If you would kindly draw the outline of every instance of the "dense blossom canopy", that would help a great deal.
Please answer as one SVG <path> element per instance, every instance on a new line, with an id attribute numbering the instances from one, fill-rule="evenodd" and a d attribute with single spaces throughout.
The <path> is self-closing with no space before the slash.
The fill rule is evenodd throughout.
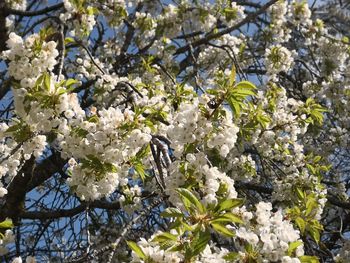
<path id="1" fill-rule="evenodd" d="M 346 30 L 348 1 L 297 1 L 271 0 L 267 1 L 195 0 L 66 0 L 60 1 L 0 0 L 0 251 L 2 262 L 120 262 L 169 263 L 280 262 L 285 263 L 350 262 L 350 204 L 348 197 L 350 182 L 350 109 L 348 102 L 350 95 L 350 44 Z"/>

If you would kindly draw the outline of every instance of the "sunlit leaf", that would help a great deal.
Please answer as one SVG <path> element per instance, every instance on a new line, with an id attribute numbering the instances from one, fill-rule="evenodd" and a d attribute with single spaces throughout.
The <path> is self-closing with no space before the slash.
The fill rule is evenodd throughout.
<path id="1" fill-rule="evenodd" d="M 140 246 L 138 246 L 135 242 L 131 241 L 127 241 L 127 244 L 130 248 L 131 249 L 137 254 L 140 259 L 146 259 L 146 256 L 142 250 Z"/>
<path id="2" fill-rule="evenodd" d="M 184 201 L 185 206 L 188 208 L 192 205 L 191 204 L 195 206 L 201 214 L 205 212 L 205 208 L 193 193 L 187 189 L 184 188 L 180 188 L 176 190 L 181 196 Z"/>
<path id="3" fill-rule="evenodd" d="M 223 235 L 227 237 L 234 237 L 235 235 L 235 233 L 228 229 L 223 225 L 218 223 L 211 223 L 211 225 L 214 229 L 214 230 Z"/>

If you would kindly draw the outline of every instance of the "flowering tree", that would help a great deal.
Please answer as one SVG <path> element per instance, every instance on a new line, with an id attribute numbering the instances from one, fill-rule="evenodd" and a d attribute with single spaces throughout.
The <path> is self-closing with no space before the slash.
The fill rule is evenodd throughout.
<path id="1" fill-rule="evenodd" d="M 254 262 L 312 263 L 319 262 L 350 262 L 350 203 L 348 199 L 350 156 L 350 109 L 348 102 L 350 95 L 349 47 L 346 10 L 348 3 L 327 3 L 275 0 L 264 1 L 140 0 L 77 0 L 51 1 L 0 0 L 0 100 L 0 252 L 3 262 L 131 262 L 159 263 Z"/>

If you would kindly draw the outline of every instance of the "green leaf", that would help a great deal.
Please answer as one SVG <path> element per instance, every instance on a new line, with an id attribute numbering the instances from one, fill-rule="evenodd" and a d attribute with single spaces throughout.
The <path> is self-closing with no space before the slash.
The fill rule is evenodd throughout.
<path id="1" fill-rule="evenodd" d="M 106 171 L 112 173 L 117 173 L 117 171 L 118 171 L 116 166 L 110 163 L 103 163 L 103 165 Z"/>
<path id="2" fill-rule="evenodd" d="M 193 193 L 187 189 L 183 188 L 178 188 L 177 191 L 181 196 L 186 207 L 186 208 L 190 208 L 192 204 L 193 205 L 197 208 L 200 213 L 203 214 L 206 210 L 205 208 Z"/>
<path id="3" fill-rule="evenodd" d="M 146 259 L 146 256 L 142 250 L 135 242 L 131 241 L 127 241 L 127 244 L 130 248 L 131 249 L 135 252 L 138 257 L 143 260 Z"/>
<path id="4" fill-rule="evenodd" d="M 88 131 L 84 129 L 79 127 L 76 127 L 71 130 L 71 135 L 76 135 L 74 136 L 85 138 L 89 133 Z"/>
<path id="5" fill-rule="evenodd" d="M 216 89 L 206 89 L 206 93 L 210 94 L 211 95 L 216 95 L 220 92 Z"/>
<path id="6" fill-rule="evenodd" d="M 318 208 L 318 204 L 314 197 L 310 197 L 309 195 L 307 202 L 306 203 L 306 210 L 305 214 L 306 216 L 310 215 L 313 210 Z"/>
<path id="7" fill-rule="evenodd" d="M 240 109 L 241 111 L 240 105 L 237 101 L 231 98 L 230 97 L 227 101 L 231 109 L 235 114 L 237 116 L 241 115 L 240 114 Z"/>
<path id="8" fill-rule="evenodd" d="M 65 87 L 69 88 L 71 86 L 80 82 L 74 79 L 69 79 L 65 81 Z"/>
<path id="9" fill-rule="evenodd" d="M 141 162 L 136 162 L 138 163 L 134 163 L 133 167 L 135 171 L 140 177 L 143 181 L 146 179 L 147 175 L 145 171 L 144 166 Z"/>
<path id="10" fill-rule="evenodd" d="M 315 156 L 313 161 L 316 163 L 320 161 L 322 158 L 321 156 Z"/>
<path id="11" fill-rule="evenodd" d="M 157 242 L 161 242 L 165 240 L 170 240 L 177 241 L 177 236 L 167 232 L 162 232 L 162 233 L 155 236 L 152 240 L 153 241 Z"/>
<path id="12" fill-rule="evenodd" d="M 13 223 L 11 219 L 7 219 L 3 221 L 0 223 L 0 228 L 5 229 L 10 229 L 14 227 Z"/>
<path id="13" fill-rule="evenodd" d="M 168 251 L 175 252 L 180 251 L 184 249 L 184 244 L 180 244 L 176 245 L 169 249 Z"/>
<path id="14" fill-rule="evenodd" d="M 31 131 L 29 126 L 25 123 L 21 121 L 15 124 L 7 129 L 6 132 L 7 133 L 11 133 L 11 134 L 16 141 L 17 142 L 23 142 L 30 138 L 31 134 Z"/>
<path id="15" fill-rule="evenodd" d="M 43 74 L 39 77 L 38 78 L 35 83 L 35 86 L 40 86 L 44 79 L 45 74 Z"/>
<path id="16" fill-rule="evenodd" d="M 233 63 L 232 67 L 229 80 L 229 87 L 233 87 L 236 79 L 236 69 L 234 64 Z"/>
<path id="17" fill-rule="evenodd" d="M 155 242 L 159 243 L 161 248 L 164 249 L 168 249 L 173 246 L 177 243 L 177 236 L 167 232 L 164 232 L 156 236 L 151 240 L 154 242 Z"/>
<path id="18" fill-rule="evenodd" d="M 306 166 L 312 174 L 316 174 L 317 171 L 316 171 L 315 167 L 310 164 L 306 164 Z"/>
<path id="19" fill-rule="evenodd" d="M 304 234 L 306 226 L 306 223 L 304 219 L 300 217 L 297 217 L 295 220 L 295 222 L 300 230 L 302 235 L 303 234 Z"/>
<path id="20" fill-rule="evenodd" d="M 303 190 L 298 187 L 296 188 L 296 192 L 297 194 L 299 199 L 304 199 L 305 198 L 305 194 Z"/>
<path id="21" fill-rule="evenodd" d="M 16 124 L 14 125 L 9 127 L 5 132 L 9 133 L 17 131 L 20 127 L 20 124 Z"/>
<path id="22" fill-rule="evenodd" d="M 146 119 L 145 118 L 144 123 L 145 125 L 150 128 L 153 133 L 155 133 L 157 130 L 152 120 Z"/>
<path id="23" fill-rule="evenodd" d="M 47 73 L 45 73 L 44 76 L 44 85 L 46 90 L 49 91 L 50 91 L 51 82 L 51 78 L 49 74 Z"/>
<path id="24" fill-rule="evenodd" d="M 242 224 L 243 222 L 240 216 L 236 215 L 232 213 L 227 213 L 223 215 L 221 215 L 219 216 L 210 221 L 210 223 L 237 223 Z"/>
<path id="25" fill-rule="evenodd" d="M 238 83 L 235 87 L 237 89 L 251 90 L 255 90 L 256 88 L 256 86 L 252 83 L 248 81 L 242 81 Z"/>
<path id="26" fill-rule="evenodd" d="M 297 259 L 299 259 L 301 263 L 319 263 L 319 259 L 315 256 L 301 256 Z"/>
<path id="27" fill-rule="evenodd" d="M 86 120 L 89 122 L 94 123 L 98 123 L 99 121 L 99 117 L 97 115 L 93 115 L 91 116 Z"/>
<path id="28" fill-rule="evenodd" d="M 223 211 L 228 211 L 236 207 L 243 205 L 244 201 L 244 199 L 229 199 L 221 202 L 217 205 L 214 211 L 218 213 L 222 212 Z"/>
<path id="29" fill-rule="evenodd" d="M 235 252 L 231 252 L 227 254 L 222 258 L 225 259 L 226 261 L 230 261 L 229 262 L 237 260 L 239 256 L 239 253 Z"/>
<path id="30" fill-rule="evenodd" d="M 166 208 L 161 214 L 162 217 L 182 217 L 184 216 L 180 209 L 176 208 L 168 207 L 170 208 Z"/>
<path id="31" fill-rule="evenodd" d="M 199 236 L 193 241 L 192 248 L 192 256 L 196 256 L 200 254 L 205 248 L 209 242 L 211 238 L 210 232 L 208 231 L 204 231 L 206 232 L 200 232 Z"/>
<path id="32" fill-rule="evenodd" d="M 294 242 L 293 242 L 289 244 L 288 253 L 287 251 L 288 255 L 288 256 L 292 256 L 293 252 L 301 245 L 303 244 L 303 242 L 299 240 Z"/>
<path id="33" fill-rule="evenodd" d="M 225 225 L 232 222 L 231 221 L 229 218 L 228 218 L 221 216 L 216 218 L 211 220 L 210 219 L 210 223 L 214 223 L 225 224 Z"/>
<path id="34" fill-rule="evenodd" d="M 237 9 L 235 8 L 224 8 L 224 10 L 223 10 L 226 20 L 229 21 L 234 20 L 237 16 Z"/>
<path id="35" fill-rule="evenodd" d="M 235 223 L 242 224 L 244 223 L 240 216 L 237 215 L 232 213 L 227 213 L 222 216 L 231 220 L 231 223 Z"/>
<path id="36" fill-rule="evenodd" d="M 73 38 L 69 37 L 67 37 L 67 39 L 66 37 L 64 41 L 65 45 L 66 45 L 70 43 L 74 43 L 75 42 Z"/>
<path id="37" fill-rule="evenodd" d="M 68 90 L 64 88 L 61 87 L 57 89 L 56 94 L 59 95 L 59 96 L 68 92 Z M 58 86 L 60 85 L 56 86 L 56 87 L 60 87 Z"/>
<path id="38" fill-rule="evenodd" d="M 139 159 L 143 159 L 143 158 L 147 157 L 147 156 L 150 151 L 150 145 L 148 144 L 146 145 L 145 145 L 137 152 L 135 157 Z"/>
<path id="39" fill-rule="evenodd" d="M 314 99 L 312 98 L 308 98 L 305 103 L 306 106 L 309 106 L 314 103 Z"/>
<path id="40" fill-rule="evenodd" d="M 309 230 L 310 234 L 317 244 L 320 242 L 320 231 L 318 229 L 311 227 Z"/>
<path id="41" fill-rule="evenodd" d="M 94 7 L 88 7 L 87 10 L 87 14 L 90 15 L 94 15 L 99 13 L 99 9 L 98 9 Z"/>
<path id="42" fill-rule="evenodd" d="M 227 237 L 234 237 L 235 235 L 235 233 L 234 233 L 228 229 L 223 225 L 218 223 L 213 223 L 209 224 L 214 228 L 214 230 L 223 235 Z"/>
<path id="43" fill-rule="evenodd" d="M 255 92 L 251 90 L 245 89 L 236 89 L 238 90 L 234 90 L 232 93 L 234 94 L 234 96 L 243 98 L 243 99 L 248 96 L 255 96 Z"/>

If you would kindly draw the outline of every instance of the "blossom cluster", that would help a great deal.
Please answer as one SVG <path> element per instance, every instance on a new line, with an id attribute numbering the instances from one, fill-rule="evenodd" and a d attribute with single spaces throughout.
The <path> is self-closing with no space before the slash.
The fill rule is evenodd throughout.
<path id="1" fill-rule="evenodd" d="M 67 23 L 72 25 L 69 26 L 73 29 L 70 32 L 71 35 L 79 38 L 88 35 L 92 31 L 94 27 L 96 22 L 93 7 L 89 6 L 85 7 L 82 0 L 81 2 L 77 1 L 65 0 L 64 5 L 66 12 L 59 15 L 62 22 Z M 75 18 L 79 17 L 79 19 Z"/>
<path id="2" fill-rule="evenodd" d="M 58 52 L 56 48 L 57 44 L 55 41 L 44 42 L 42 38 L 39 34 L 33 34 L 24 40 L 13 32 L 8 35 L 10 36 L 7 42 L 8 50 L 3 52 L 2 58 L 10 60 L 8 64 L 8 73 L 15 79 L 20 81 L 21 88 L 32 88 L 35 84 L 38 75 L 49 70 L 51 71 L 56 63 L 57 63 L 56 58 L 58 56 Z"/>
<path id="3" fill-rule="evenodd" d="M 272 46 L 266 50 L 265 57 L 266 55 L 266 61 L 265 65 L 268 73 L 269 75 L 274 76 L 279 73 L 288 71 L 292 66 L 293 62 L 293 53 L 286 48 L 278 44 L 279 45 L 273 46 Z"/>
<path id="4" fill-rule="evenodd" d="M 11 8 L 18 10 L 25 10 L 27 5 L 27 1 L 25 0 L 6 0 L 5 3 Z"/>
<path id="5" fill-rule="evenodd" d="M 166 199 L 160 210 L 173 209 L 172 223 L 182 216 L 190 218 L 188 223 L 176 221 L 185 231 L 171 229 L 165 235 L 182 245 L 173 250 L 156 241 L 162 232 L 139 237 L 137 244 L 143 253 L 132 252 L 132 262 L 183 262 L 192 254 L 191 262 L 272 262 L 301 263 L 304 255 L 302 236 L 316 247 L 321 239 L 321 221 L 330 188 L 340 196 L 347 198 L 342 169 L 334 168 L 334 174 L 328 175 L 331 161 L 341 168 L 343 151 L 350 145 L 348 100 L 350 85 L 347 80 L 349 56 L 348 40 L 331 35 L 318 18 L 314 20 L 307 2 L 278 1 L 268 9 L 267 25 L 260 33 L 264 35 L 264 45 L 249 34 L 228 33 L 209 41 L 203 40 L 241 22 L 250 11 L 241 4 L 230 1 L 179 1 L 162 6 L 150 1 L 83 1 L 63 0 L 64 12 L 60 14 L 60 20 L 67 27 L 66 50 L 59 46 L 56 32 L 47 28 L 23 38 L 13 32 L 9 34 L 6 51 L 0 56 L 6 62 L 14 103 L 11 120 L 0 122 L 0 199 L 5 196 L 14 177 L 19 175 L 25 161 L 32 159 L 39 163 L 54 151 L 59 154 L 64 163 L 63 171 L 67 176 L 66 183 L 80 200 L 88 202 L 114 196 L 121 205 L 122 213 L 132 217 L 141 205 L 144 192 L 148 192 Z M 194 253 L 185 250 L 198 235 L 204 235 L 205 244 Z M 91 40 L 95 33 L 104 31 L 104 25 L 114 30 L 113 38 Z M 14 240 L 9 230 L 0 243 L 0 253 L 6 254 L 5 244 Z M 347 243 L 337 252 L 336 261 L 348 260 Z M 248 81 L 251 73 L 266 72 L 262 78 L 252 79 L 256 85 Z M 180 44 L 186 44 L 188 58 L 179 54 Z M 323 178 L 325 174 L 335 179 L 326 188 Z M 23 9 L 26 1 L 17 1 L 13 8 Z M 190 202 L 179 195 L 179 189 L 185 189 Z M 294 37 L 300 35 L 306 40 L 301 43 L 294 43 Z M 288 75 L 292 72 L 301 75 L 301 82 Z M 243 203 L 232 208 L 230 202 Z M 35 262 L 34 258 L 28 257 L 27 262 Z M 20 257 L 12 262 L 23 262 Z M 217 244 L 210 239 L 216 236 Z M 98 14 L 107 19 L 101 21 Z"/>
<path id="6" fill-rule="evenodd" d="M 126 178 L 129 174 L 128 170 L 131 168 L 129 163 L 131 158 L 135 156 L 144 147 L 149 143 L 152 137 L 150 134 L 150 129 L 144 126 L 130 132 L 122 129 L 131 122 L 143 122 L 143 116 L 135 116 L 134 112 L 125 110 L 123 113 L 118 109 L 110 108 L 98 112 L 94 115 L 90 117 L 90 120 L 76 118 L 74 115 L 67 116 L 68 122 L 62 122 L 58 129 L 60 133 L 57 142 L 65 158 L 71 158 L 69 162 L 70 166 L 69 171 L 71 175 L 68 181 L 69 185 L 74 188 L 77 194 L 81 199 L 94 200 L 110 194 L 115 191 L 123 177 Z M 94 117 L 96 121 L 92 121 Z"/>
<path id="7" fill-rule="evenodd" d="M 286 254 L 289 247 L 289 244 L 300 240 L 299 231 L 294 229 L 293 225 L 287 220 L 285 220 L 281 209 L 274 213 L 273 212 L 271 203 L 260 202 L 256 206 L 256 211 L 255 218 L 257 225 L 253 224 L 247 227 L 242 227 L 237 230 L 237 237 L 246 241 L 258 250 L 261 257 L 272 262 L 276 262 L 280 261 L 285 262 L 296 263 L 300 262 L 298 257 L 304 255 L 303 245 L 301 245 L 296 248 L 295 254 L 296 258 L 292 258 Z"/>
<path id="8" fill-rule="evenodd" d="M 245 223 L 237 228 L 233 228 L 236 233 L 235 242 L 235 248 L 239 251 L 235 253 L 235 259 L 228 259 L 227 257 L 232 251 L 226 248 L 218 248 L 215 243 L 208 244 L 199 255 L 195 257 L 194 262 L 209 262 L 214 260 L 216 262 L 240 262 L 245 259 L 249 258 L 252 251 L 258 255 L 255 259 L 261 262 L 275 262 L 300 263 L 299 258 L 304 255 L 304 250 L 302 240 L 301 242 L 299 231 L 294 228 L 290 221 L 285 219 L 281 208 L 276 212 L 272 212 L 272 203 L 261 202 L 256 205 L 256 209 L 255 213 L 247 211 L 245 207 L 239 209 Z M 177 250 L 165 249 L 157 242 L 157 236 L 162 236 L 163 232 L 159 232 L 151 236 L 149 240 L 142 238 L 137 244 L 142 251 L 143 259 L 140 258 L 140 254 L 132 252 L 133 262 L 146 262 L 145 259 L 160 262 L 180 262 L 184 259 L 184 255 Z M 186 236 L 182 237 L 178 236 L 176 242 L 184 244 L 190 241 L 186 239 Z M 174 228 L 170 233 L 175 238 L 179 234 Z M 295 244 L 293 250 L 290 249 L 291 244 Z M 250 247 L 249 252 L 247 247 Z"/>

